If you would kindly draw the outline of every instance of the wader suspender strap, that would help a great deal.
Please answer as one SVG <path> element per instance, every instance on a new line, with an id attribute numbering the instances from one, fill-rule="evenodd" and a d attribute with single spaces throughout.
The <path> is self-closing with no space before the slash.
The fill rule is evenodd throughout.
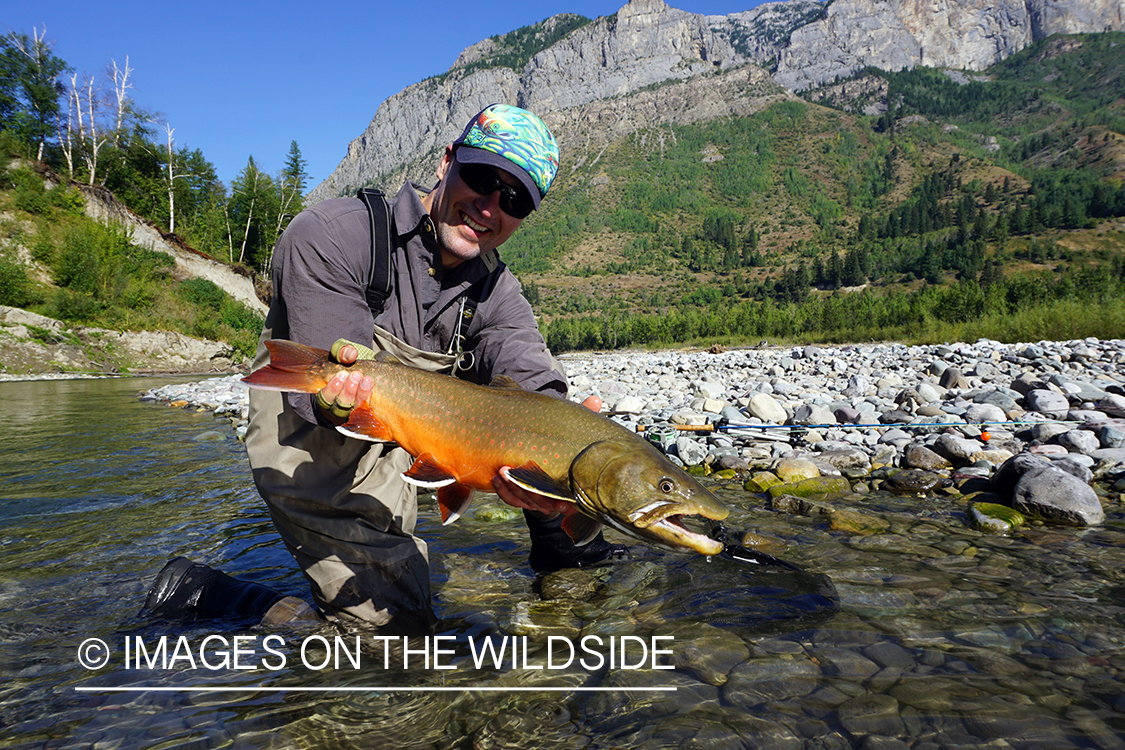
<path id="1" fill-rule="evenodd" d="M 370 277 L 366 290 L 366 298 L 374 320 L 382 311 L 391 291 L 391 266 L 390 259 L 391 233 L 389 208 L 384 192 L 373 188 L 361 188 L 356 195 L 365 203 L 371 223 L 372 264 Z"/>
<path id="2" fill-rule="evenodd" d="M 385 194 L 380 190 L 373 188 L 361 188 L 357 194 L 367 208 L 371 224 L 371 241 L 372 263 L 371 272 L 365 295 L 374 320 L 382 311 L 391 291 L 391 265 L 390 261 L 391 235 L 390 210 Z M 491 273 L 471 287 L 461 299 L 459 314 L 449 353 L 461 354 L 464 336 L 480 302 L 495 282 L 495 274 Z"/>

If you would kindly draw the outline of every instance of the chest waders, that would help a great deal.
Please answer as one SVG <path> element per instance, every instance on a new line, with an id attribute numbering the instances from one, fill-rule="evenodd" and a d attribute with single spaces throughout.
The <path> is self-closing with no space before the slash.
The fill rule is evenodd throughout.
<path id="1" fill-rule="evenodd" d="M 325 614 L 350 616 L 380 626 L 391 621 L 424 627 L 433 622 L 427 544 L 413 534 L 417 517 L 417 489 L 400 478 L 414 460 L 397 445 L 350 439 L 332 428 L 309 423 L 290 407 L 285 394 L 252 389 L 246 445 L 256 484 L 269 509 L 275 527 L 308 580 L 315 600 Z M 472 354 L 463 350 L 466 332 L 485 284 L 477 284 L 461 298 L 453 339 L 447 352 L 427 352 L 412 346 L 373 323 L 373 349 L 390 353 L 409 366 L 446 374 L 472 367 Z M 360 192 L 372 222 L 372 270 L 366 294 L 374 321 L 391 295 L 391 225 L 389 207 L 381 192 L 364 190 Z M 263 341 L 273 338 L 275 327 L 284 337 L 289 333 L 282 305 L 275 299 L 264 328 L 253 366 L 255 370 L 269 362 Z"/>

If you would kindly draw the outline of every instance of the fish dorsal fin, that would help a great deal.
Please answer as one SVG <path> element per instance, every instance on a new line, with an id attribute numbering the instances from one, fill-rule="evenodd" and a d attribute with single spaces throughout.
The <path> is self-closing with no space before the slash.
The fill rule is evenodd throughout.
<path id="1" fill-rule="evenodd" d="M 489 383 L 489 387 L 510 389 L 523 390 L 519 383 L 509 376 L 503 375 L 495 375 Z"/>
<path id="2" fill-rule="evenodd" d="M 455 482 L 437 489 L 437 498 L 443 521 L 443 525 L 449 525 L 461 517 L 473 499 L 475 490 L 467 485 Z"/>
<path id="3" fill-rule="evenodd" d="M 398 364 L 403 364 L 399 358 L 387 351 L 380 351 L 374 356 L 374 361 L 383 363 Z"/>
<path id="4" fill-rule="evenodd" d="M 561 525 L 563 529 L 577 546 L 582 546 L 587 544 L 595 538 L 601 529 L 601 523 L 579 512 L 574 512 L 566 516 Z"/>
<path id="5" fill-rule="evenodd" d="M 390 429 L 374 412 L 367 404 L 363 403 L 352 409 L 347 422 L 337 427 L 338 431 L 350 437 L 375 442 L 394 441 L 395 439 Z"/>
<path id="6" fill-rule="evenodd" d="M 533 462 L 529 462 L 520 467 L 502 469 L 502 475 L 524 489 L 536 493 L 567 502 L 574 502 L 574 495 L 565 480 L 556 480 L 549 475 L 538 465 Z"/>
<path id="7" fill-rule="evenodd" d="M 408 483 L 427 488 L 439 488 L 456 482 L 456 477 L 450 470 L 438 463 L 433 455 L 427 453 L 418 457 L 410 468 L 402 474 L 402 478 Z"/>

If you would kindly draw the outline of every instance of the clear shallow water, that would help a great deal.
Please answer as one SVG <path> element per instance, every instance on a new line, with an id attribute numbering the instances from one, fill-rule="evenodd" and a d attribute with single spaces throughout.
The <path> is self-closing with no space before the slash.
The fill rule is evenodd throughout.
<path id="1" fill-rule="evenodd" d="M 592 571 L 597 590 L 587 601 L 542 601 L 526 556 L 523 524 L 467 518 L 442 528 L 431 499 L 423 498 L 420 533 L 431 541 L 437 607 L 448 652 L 426 667 L 420 639 L 404 671 L 401 643 L 386 651 L 364 634 L 361 666 L 315 669 L 301 663 L 300 643 L 315 666 L 339 633 L 326 625 L 272 632 L 244 623 L 153 623 L 136 618 L 148 587 L 165 560 L 180 554 L 300 596 L 305 585 L 275 534 L 252 486 L 243 451 L 223 419 L 136 401 L 155 380 L 0 383 L 0 635 L 0 747 L 288 747 L 585 748 L 607 747 L 916 748 L 1125 748 L 1125 511 L 1111 501 L 1106 526 L 1087 530 L 1033 527 L 1010 537 L 986 537 L 966 527 L 965 502 L 947 497 L 903 498 L 875 494 L 842 503 L 890 523 L 882 533 L 864 535 L 832 530 L 827 519 L 767 512 L 761 500 L 736 488 L 719 491 L 733 511 L 728 527 L 754 530 L 785 545 L 779 555 L 810 571 L 804 575 L 634 548 L 633 559 Z M 124 643 L 139 640 L 153 648 L 161 637 L 196 648 L 196 654 L 156 668 L 125 666 Z M 251 648 L 240 664 L 258 669 L 206 668 L 197 647 L 211 634 Z M 608 668 L 609 649 L 591 649 L 562 669 L 534 668 L 567 661 L 563 645 L 586 636 L 627 644 L 627 668 Z M 78 663 L 79 646 L 90 637 L 104 640 L 111 651 L 107 666 L 89 671 Z M 475 665 L 473 649 L 516 643 L 513 663 Z M 639 666 L 638 643 L 669 650 L 658 662 L 674 670 Z M 820 573 L 828 573 L 839 598 L 839 612 L 826 611 Z M 287 659 L 284 669 L 262 645 L 271 634 Z M 139 688 L 171 691 L 83 692 L 75 688 Z M 333 692 L 267 692 L 262 688 L 337 689 Z M 242 691 L 192 692 L 192 687 L 246 688 Z M 205 656 L 221 665 L 221 649 L 213 646 Z"/>

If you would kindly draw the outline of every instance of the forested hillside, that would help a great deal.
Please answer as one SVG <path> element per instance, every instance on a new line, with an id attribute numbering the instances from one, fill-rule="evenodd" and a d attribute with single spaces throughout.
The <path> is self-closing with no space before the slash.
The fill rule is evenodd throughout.
<path id="1" fill-rule="evenodd" d="M 612 149 L 598 162 L 565 175 L 549 200 L 505 248 L 504 257 L 524 280 L 554 349 L 602 347 L 690 340 L 752 340 L 781 337 L 845 340 L 881 337 L 1017 336 L 1031 339 L 1088 335 L 1121 336 L 1125 331 L 1121 305 L 1125 248 L 1125 106 L 1120 98 L 1125 34 L 1049 38 L 979 75 L 922 68 L 894 73 L 873 70 L 809 94 L 809 102 L 783 102 L 755 116 L 638 133 Z"/>

